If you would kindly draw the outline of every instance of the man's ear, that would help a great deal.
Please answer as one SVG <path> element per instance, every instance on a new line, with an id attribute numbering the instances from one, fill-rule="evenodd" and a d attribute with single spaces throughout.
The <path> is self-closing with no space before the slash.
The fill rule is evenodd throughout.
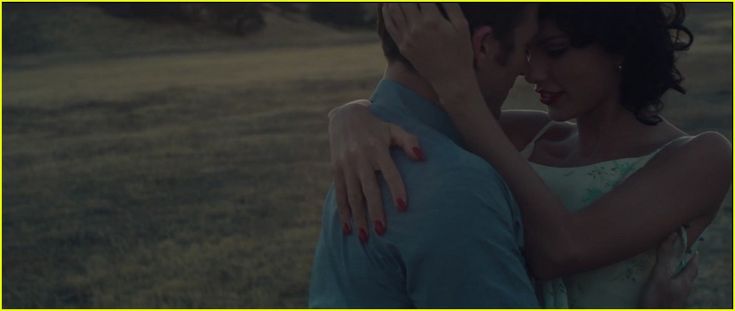
<path id="1" fill-rule="evenodd" d="M 481 26 L 476 28 L 472 34 L 472 45 L 474 53 L 474 62 L 476 66 L 480 62 L 490 60 L 494 60 L 499 53 L 500 45 L 497 39 L 495 38 L 493 30 L 490 26 Z"/>

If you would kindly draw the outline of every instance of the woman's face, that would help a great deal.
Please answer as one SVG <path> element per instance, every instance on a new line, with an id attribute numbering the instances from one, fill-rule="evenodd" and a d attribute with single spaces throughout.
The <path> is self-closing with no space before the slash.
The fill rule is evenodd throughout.
<path id="1" fill-rule="evenodd" d="M 569 36 L 560 30 L 553 21 L 545 20 L 539 23 L 539 31 L 534 43 L 529 51 L 529 69 L 525 76 L 527 81 L 533 84 L 540 97 L 541 103 L 547 106 L 550 118 L 557 121 L 565 121 L 585 115 L 604 107 L 618 107 L 619 89 L 621 75 L 618 67 L 622 62 L 621 58 L 605 52 L 599 45 L 593 44 L 583 48 L 572 48 Z"/>

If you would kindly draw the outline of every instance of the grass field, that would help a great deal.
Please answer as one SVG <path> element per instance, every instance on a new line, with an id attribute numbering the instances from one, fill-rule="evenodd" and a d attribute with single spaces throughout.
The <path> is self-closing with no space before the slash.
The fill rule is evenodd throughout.
<path id="1" fill-rule="evenodd" d="M 118 57 L 84 56 L 29 55 L 5 61 L 3 86 L 3 308 L 69 307 L 126 308 L 216 308 L 305 307 L 308 276 L 316 241 L 323 196 L 330 182 L 326 114 L 333 105 L 368 96 L 379 78 L 384 65 L 377 41 L 365 40 L 366 34 L 339 34 L 312 44 L 305 41 L 284 46 L 261 44 L 256 48 L 222 48 L 209 51 L 138 53 Z M 732 140 L 732 18 L 728 9 L 693 11 L 692 24 L 699 43 L 681 61 L 690 95 L 669 97 L 665 116 L 692 133 L 717 129 Z M 703 243 L 700 272 L 691 301 L 695 307 L 732 308 L 732 200 L 730 195 Z M 509 107 L 538 107 L 527 85 L 519 81 L 509 101 Z"/>

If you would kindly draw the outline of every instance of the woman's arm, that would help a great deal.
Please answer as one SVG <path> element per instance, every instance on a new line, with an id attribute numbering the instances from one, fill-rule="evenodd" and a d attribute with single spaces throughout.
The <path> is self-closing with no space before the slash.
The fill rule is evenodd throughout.
<path id="1" fill-rule="evenodd" d="M 335 191 L 344 233 L 367 231 L 369 222 L 381 221 L 383 231 L 387 230 L 387 222 L 385 218 L 380 192 L 369 189 L 379 189 L 377 177 L 369 173 L 361 174 L 365 169 L 380 172 L 386 181 L 397 207 L 403 210 L 407 209 L 409 202 L 402 179 L 390 157 L 390 146 L 399 147 L 412 159 L 416 161 L 424 160 L 424 155 L 417 138 L 396 125 L 380 120 L 369 111 L 370 100 L 356 100 L 333 108 L 329 113 L 329 140 L 331 160 L 335 185 Z M 547 114 L 540 111 L 516 110 L 504 112 L 500 120 L 505 132 L 515 138 L 514 144 L 521 150 L 549 120 Z"/>
<path id="2" fill-rule="evenodd" d="M 531 143 L 531 141 L 551 120 L 545 111 L 535 110 L 502 110 L 499 120 L 499 125 L 505 134 L 518 151 L 521 151 Z"/>
<path id="3" fill-rule="evenodd" d="M 402 14 L 405 18 L 401 27 L 387 22 L 386 25 L 393 38 L 399 38 L 402 54 L 409 59 L 423 77 L 427 78 L 439 95 L 441 104 L 448 112 L 471 150 L 491 163 L 506 180 L 523 212 L 526 234 L 528 259 L 533 273 L 539 278 L 545 279 L 604 266 L 635 255 L 653 247 L 681 225 L 697 220 L 689 230 L 690 237 L 697 237 L 711 221 L 731 183 L 731 145 L 719 134 L 706 133 L 681 146 L 668 148 L 619 186 L 580 212 L 572 213 L 564 207 L 559 197 L 550 190 L 520 154 L 488 110 L 475 79 L 473 69 L 463 60 L 454 64 L 442 55 L 465 55 L 465 52 L 444 51 L 448 49 L 470 49 L 467 42 L 463 44 L 458 43 L 469 35 L 466 27 L 462 27 L 464 18 L 457 5 L 444 5 L 450 22 L 435 14 L 435 20 L 421 14 L 432 14 L 431 10 L 418 11 L 413 4 L 392 4 L 384 7 L 384 14 Z M 441 57 L 441 63 L 431 58 Z"/>
<path id="4" fill-rule="evenodd" d="M 527 241 L 527 252 L 534 274 L 540 278 L 549 278 L 586 270 L 613 263 L 645 251 L 660 242 L 668 233 L 697 218 L 688 231 L 690 244 L 698 237 L 715 216 L 722 199 L 728 191 L 731 180 L 731 146 L 721 135 L 713 133 L 699 135 L 686 144 L 665 150 L 616 188 L 576 214 L 569 212 L 508 140 L 485 106 L 479 91 L 466 90 L 460 94 L 444 96 L 445 105 L 457 107 L 450 114 L 471 150 L 493 164 L 506 180 L 523 212 Z"/>
<path id="5" fill-rule="evenodd" d="M 335 194 L 344 235 L 356 232 L 363 243 L 368 239 L 369 222 L 373 222 L 373 227 L 377 234 L 382 235 L 387 229 L 379 184 L 375 172 L 381 172 L 400 211 L 408 208 L 408 197 L 400 175 L 390 155 L 390 146 L 401 147 L 413 161 L 424 161 L 424 156 L 416 137 L 406 132 L 398 126 L 381 120 L 374 116 L 369 109 L 370 102 L 366 100 L 357 100 L 338 107 L 329 112 L 329 137 L 331 161 L 335 186 Z"/>

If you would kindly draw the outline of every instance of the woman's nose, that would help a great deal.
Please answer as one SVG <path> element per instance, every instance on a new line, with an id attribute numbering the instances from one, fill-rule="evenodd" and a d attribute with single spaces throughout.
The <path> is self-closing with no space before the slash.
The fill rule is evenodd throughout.
<path id="1" fill-rule="evenodd" d="M 530 69 L 529 66 L 528 58 L 527 57 L 521 65 L 519 75 L 524 76 L 526 76 L 528 73 Z"/>
<path id="2" fill-rule="evenodd" d="M 530 55 L 527 59 L 526 68 L 525 67 L 524 77 L 527 82 L 532 84 L 536 84 L 543 81 L 546 77 L 546 66 L 542 60 L 538 58 L 535 58 Z"/>

